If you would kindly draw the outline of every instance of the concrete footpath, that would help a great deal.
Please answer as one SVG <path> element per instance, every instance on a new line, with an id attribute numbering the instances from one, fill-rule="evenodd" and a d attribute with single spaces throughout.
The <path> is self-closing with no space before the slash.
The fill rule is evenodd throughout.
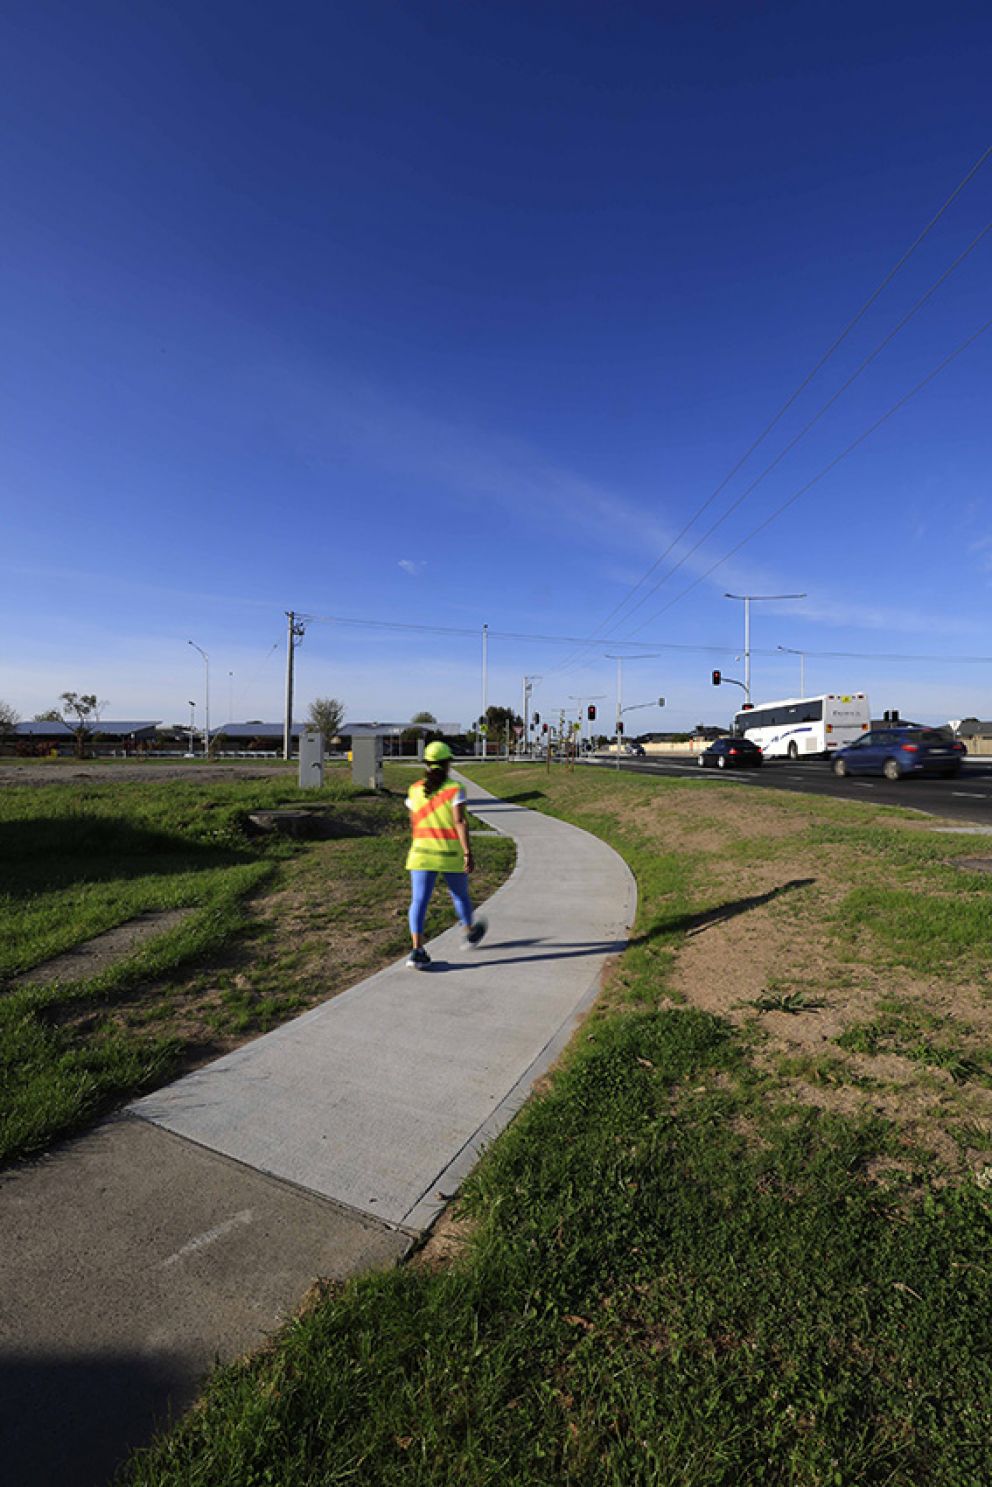
<path id="1" fill-rule="evenodd" d="M 487 1145 L 523 1104 L 535 1080 L 554 1061 L 597 991 L 605 959 L 623 948 L 635 908 L 634 878 L 610 847 L 576 828 L 495 798 L 469 784 L 472 813 L 517 842 L 517 868 L 484 909 L 491 929 L 480 947 L 466 953 L 459 929 L 431 941 L 432 970 L 419 974 L 398 963 L 209 1066 L 137 1102 L 90 1133 L 0 1177 L 0 1460 L 11 1487 L 104 1487 L 123 1456 L 191 1403 L 211 1366 L 259 1346 L 295 1308 L 316 1279 L 338 1279 L 396 1263 L 417 1243 Z"/>

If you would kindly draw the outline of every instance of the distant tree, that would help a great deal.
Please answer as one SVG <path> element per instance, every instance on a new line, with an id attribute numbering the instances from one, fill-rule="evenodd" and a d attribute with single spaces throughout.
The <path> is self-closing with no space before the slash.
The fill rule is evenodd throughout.
<path id="1" fill-rule="evenodd" d="M 34 721 L 39 722 L 63 722 L 62 713 L 57 709 L 51 709 L 34 715 Z"/>
<path id="2" fill-rule="evenodd" d="M 426 710 L 415 713 L 411 720 L 412 725 L 436 724 L 437 720 L 434 714 Z"/>
<path id="3" fill-rule="evenodd" d="M 498 736 L 502 737 L 508 726 L 512 729 L 516 725 L 522 724 L 522 717 L 511 708 L 491 705 L 487 709 L 485 715 L 485 724 L 487 728 L 489 737 Z"/>
<path id="4" fill-rule="evenodd" d="M 16 710 L 10 705 L 0 699 L 0 739 L 11 733 L 19 720 Z"/>
<path id="5" fill-rule="evenodd" d="M 333 697 L 316 698 L 309 706 L 308 723 L 319 729 L 326 743 L 339 735 L 344 716 L 344 703 Z"/>
<path id="6" fill-rule="evenodd" d="M 99 725 L 101 712 L 107 705 L 106 700 L 98 700 L 96 694 L 79 694 L 70 690 L 59 695 L 64 707 L 57 718 L 73 731 L 77 757 L 84 757 L 86 744 L 94 732 L 93 724 Z"/>

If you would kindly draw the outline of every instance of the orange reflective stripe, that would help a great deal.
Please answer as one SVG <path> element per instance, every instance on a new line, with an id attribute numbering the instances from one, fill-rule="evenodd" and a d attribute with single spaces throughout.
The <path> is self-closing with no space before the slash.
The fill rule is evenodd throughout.
<path id="1" fill-rule="evenodd" d="M 412 834 L 415 839 L 429 838 L 439 840 L 458 840 L 458 832 L 454 829 L 425 826 L 415 827 Z"/>
<path id="2" fill-rule="evenodd" d="M 458 795 L 460 787 L 456 785 L 435 794 L 421 807 L 412 813 L 412 825 L 414 829 L 414 834 L 417 834 L 417 828 L 422 821 L 434 813 L 439 807 L 448 803 Z"/>

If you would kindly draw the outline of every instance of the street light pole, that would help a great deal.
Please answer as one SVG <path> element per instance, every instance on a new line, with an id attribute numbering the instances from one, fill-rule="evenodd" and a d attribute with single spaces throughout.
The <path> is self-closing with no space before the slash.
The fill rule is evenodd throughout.
<path id="1" fill-rule="evenodd" d="M 190 639 L 187 643 L 200 654 L 205 664 L 205 715 L 204 756 L 209 759 L 210 747 L 210 712 L 209 689 L 209 658 L 206 652 Z"/>
<path id="2" fill-rule="evenodd" d="M 744 653 L 745 667 L 744 686 L 746 701 L 749 705 L 751 701 L 750 622 L 750 605 L 752 601 L 762 602 L 804 599 L 807 594 L 750 595 L 725 593 L 724 597 L 744 602 Z"/>
<path id="3" fill-rule="evenodd" d="M 800 656 L 800 675 L 801 679 L 800 688 L 800 697 L 806 697 L 806 654 L 802 651 L 792 648 L 778 645 L 777 649 L 783 652 Z"/>
<path id="4" fill-rule="evenodd" d="M 610 653 L 605 653 L 605 658 L 617 660 L 616 701 L 616 768 L 619 772 L 622 720 L 623 709 L 622 700 L 622 668 L 624 657 L 618 654 Z M 647 653 L 630 657 L 629 659 L 639 660 L 644 659 L 656 659 L 664 653 Z"/>
<path id="5" fill-rule="evenodd" d="M 522 716 L 524 729 L 522 739 L 521 752 L 528 753 L 530 748 L 529 727 L 529 705 L 534 682 L 542 679 L 538 674 L 523 677 L 522 700 Z"/>
<path id="6" fill-rule="evenodd" d="M 189 751 L 191 757 L 194 753 L 195 721 L 195 701 L 191 699 L 187 701 L 191 710 L 189 736 Z"/>

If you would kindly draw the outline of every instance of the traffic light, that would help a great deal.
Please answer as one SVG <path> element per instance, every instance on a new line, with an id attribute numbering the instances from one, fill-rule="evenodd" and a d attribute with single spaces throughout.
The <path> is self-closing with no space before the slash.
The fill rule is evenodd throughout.
<path id="1" fill-rule="evenodd" d="M 617 734 L 622 735 L 624 731 L 624 725 L 622 720 L 617 721 Z"/>
<path id="2" fill-rule="evenodd" d="M 588 707 L 587 716 L 589 721 L 594 721 L 596 718 L 596 708 L 594 704 L 590 704 Z"/>
<path id="3" fill-rule="evenodd" d="M 540 720 L 541 721 L 539 712 L 534 712 L 534 725 L 540 724 Z"/>
<path id="4" fill-rule="evenodd" d="M 714 669 L 712 672 L 712 684 L 715 686 L 720 685 L 722 680 L 722 675 L 720 669 Z"/>
<path id="5" fill-rule="evenodd" d="M 548 734 L 548 724 L 544 723 L 542 726 L 542 734 Z"/>

